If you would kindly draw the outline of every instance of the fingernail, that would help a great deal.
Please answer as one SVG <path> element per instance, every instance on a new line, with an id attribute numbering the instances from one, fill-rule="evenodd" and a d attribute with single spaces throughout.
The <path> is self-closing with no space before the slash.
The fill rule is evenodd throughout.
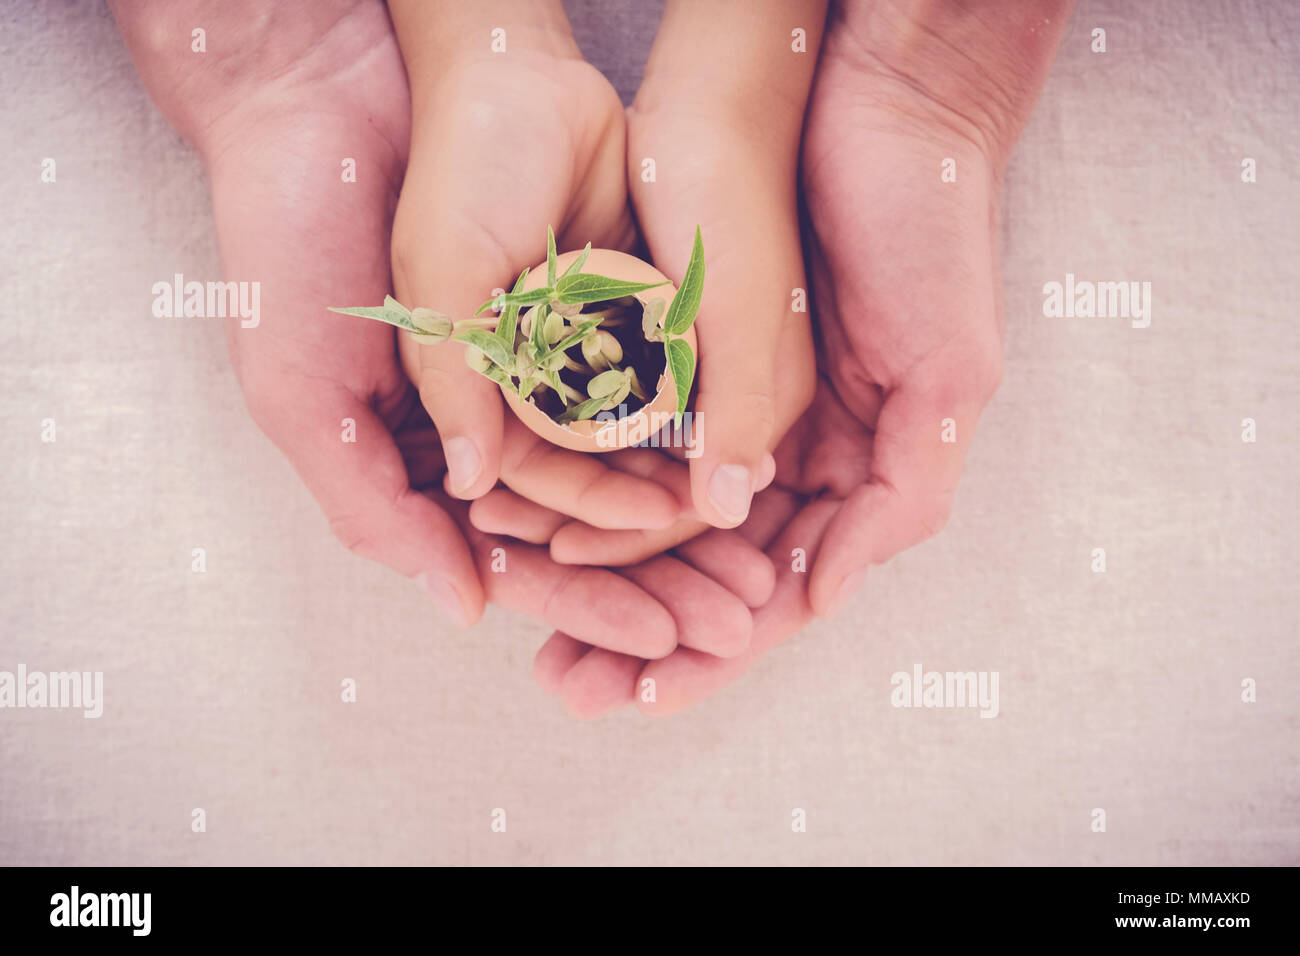
<path id="1" fill-rule="evenodd" d="M 469 488 L 478 477 L 482 469 L 482 459 L 476 446 L 471 439 L 464 437 L 453 437 L 445 442 L 443 448 L 448 470 L 450 487 L 453 493 L 459 493 Z"/>
<path id="2" fill-rule="evenodd" d="M 868 568 L 862 567 L 848 575 L 841 583 L 834 596 L 829 603 L 827 610 L 827 617 L 835 616 L 854 595 L 860 590 L 866 579 Z"/>
<path id="3" fill-rule="evenodd" d="M 748 469 L 739 465 L 726 464 L 716 467 L 710 479 L 708 489 L 709 500 L 713 507 L 729 521 L 742 522 L 747 516 L 752 495 L 752 481 Z"/>
<path id="4" fill-rule="evenodd" d="M 456 591 L 446 578 L 435 572 L 424 572 L 417 577 L 417 581 L 430 595 L 439 609 L 458 625 L 464 627 L 469 626 L 469 621 Z"/>

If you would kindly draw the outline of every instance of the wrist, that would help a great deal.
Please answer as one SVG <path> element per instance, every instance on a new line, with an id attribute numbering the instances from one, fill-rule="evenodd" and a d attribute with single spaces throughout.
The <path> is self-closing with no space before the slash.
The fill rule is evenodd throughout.
<path id="1" fill-rule="evenodd" d="M 583 58 L 560 0 L 495 0 L 465 4 L 462 0 L 390 0 L 389 8 L 409 80 L 415 116 L 422 116 L 431 93 L 451 75 L 467 71 L 498 68 L 506 64 L 542 64 L 553 60 Z"/>
<path id="2" fill-rule="evenodd" d="M 239 69 L 226 69 L 229 57 L 206 50 L 207 36 L 224 16 L 196 16 L 194 11 L 167 4 L 141 4 L 118 0 L 109 0 L 110 8 L 141 82 L 166 121 L 193 147 L 202 154 L 207 130 L 238 98 Z M 208 57 L 217 57 L 221 70 L 206 69 L 214 62 Z M 195 23 L 201 19 L 204 31 L 200 35 Z"/>
<path id="3" fill-rule="evenodd" d="M 824 0 L 752 0 L 742 3 L 699 4 L 696 0 L 669 0 L 631 112 L 637 117 L 686 117 L 725 124 L 769 140 L 798 138 L 826 17 Z"/>
<path id="4" fill-rule="evenodd" d="M 340 101 L 356 100 L 366 89 L 345 76 L 348 66 L 365 60 L 369 84 L 395 82 L 385 58 L 391 58 L 400 70 L 388 17 L 382 5 L 368 0 L 353 0 L 335 5 L 311 4 L 300 10 L 285 11 L 263 0 L 204 0 L 196 10 L 190 5 L 110 0 L 111 9 L 143 84 L 167 121 L 189 142 L 207 166 L 215 155 L 240 139 L 247 128 L 315 112 L 337 112 Z M 383 116 L 373 119 L 382 134 L 399 141 L 404 134 Z M 204 32 L 201 38 L 193 35 L 200 24 Z"/>
<path id="5" fill-rule="evenodd" d="M 845 0 L 837 5 L 828 28 L 827 49 L 855 71 L 866 100 L 876 99 L 891 108 L 905 108 L 974 142 L 994 165 L 1002 166 L 1036 102 L 1067 21 L 1074 0 L 1051 0 L 1030 4 L 1013 1 L 971 7 L 956 0 L 891 0 L 884 2 Z"/>

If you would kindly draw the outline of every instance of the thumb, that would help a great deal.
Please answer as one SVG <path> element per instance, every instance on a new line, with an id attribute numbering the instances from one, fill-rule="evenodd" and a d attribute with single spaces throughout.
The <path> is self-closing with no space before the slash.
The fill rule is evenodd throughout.
<path id="1" fill-rule="evenodd" d="M 775 375 L 780 324 L 787 310 L 788 296 L 783 289 L 774 299 L 770 283 L 753 281 L 753 275 L 782 275 L 782 265 L 729 256 L 710 266 L 696 326 L 700 344 L 699 390 L 695 405 L 698 457 L 690 462 L 692 500 L 701 518 L 716 527 L 731 528 L 745 522 L 753 494 L 771 480 L 774 467 L 770 450 L 776 441 L 777 413 Z"/>
<path id="2" fill-rule="evenodd" d="M 834 614 L 860 586 L 870 565 L 883 563 L 898 553 L 938 533 L 947 522 L 969 445 L 981 413 L 996 386 L 997 372 L 992 370 L 983 375 L 972 372 L 982 364 L 974 360 L 929 370 L 919 369 L 890 393 L 882 407 L 875 432 L 870 480 L 847 496 L 836 519 L 828 529 L 809 579 L 809 599 L 816 613 L 823 616 Z"/>
<path id="3" fill-rule="evenodd" d="M 248 384 L 245 397 L 254 420 L 287 457 L 323 510 L 336 537 L 353 552 L 386 565 L 423 585 L 448 617 L 467 626 L 482 616 L 484 593 L 467 544 L 456 523 L 433 501 L 411 488 L 405 464 L 389 430 L 368 405 L 342 385 L 304 376 L 300 380 L 279 378 L 274 389 Z M 355 441 L 341 441 L 339 426 L 349 418 L 353 424 Z M 287 387 L 294 401 L 281 400 Z"/>
<path id="4" fill-rule="evenodd" d="M 447 466 L 446 491 L 453 496 L 466 499 L 478 498 L 494 487 L 499 474 L 503 428 L 503 403 L 498 386 L 466 363 L 467 345 L 452 339 L 437 345 L 418 345 L 418 386 L 420 397 L 439 433 Z M 466 235 L 485 236 L 481 229 L 466 233 L 453 226 L 454 217 L 441 216 L 438 209 L 425 207 L 426 221 L 433 224 L 427 236 L 394 230 L 393 261 L 394 284 L 398 300 L 410 308 L 433 308 L 458 321 L 472 316 L 487 294 L 508 271 L 499 248 L 487 241 L 466 240 Z"/>

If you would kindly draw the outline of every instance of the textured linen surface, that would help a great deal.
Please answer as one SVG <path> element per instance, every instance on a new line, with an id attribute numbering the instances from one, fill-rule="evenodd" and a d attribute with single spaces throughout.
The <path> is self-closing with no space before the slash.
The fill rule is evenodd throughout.
<path id="1" fill-rule="evenodd" d="M 574 721 L 532 684 L 529 664 L 547 629 L 495 608 L 472 630 L 443 623 L 418 587 L 338 547 L 300 480 L 245 414 L 216 321 L 151 317 L 155 280 L 218 277 L 212 217 L 199 164 L 150 103 L 101 4 L 0 4 L 0 145 L 3 542 L 0 546 L 0 670 L 103 670 L 106 702 L 100 720 L 61 710 L 0 710 L 0 864 L 333 863 L 1300 863 L 1297 469 L 1300 464 L 1298 348 L 1300 6 L 1289 3 L 1081 3 L 1036 112 L 1011 163 L 1002 204 L 1007 327 L 1005 383 L 982 420 L 948 529 L 874 573 L 838 619 L 813 623 L 724 692 L 681 716 L 655 723 L 629 711 L 592 724 Z M 651 40 L 656 8 L 591 1 L 570 4 L 582 46 L 631 95 Z M 1000 714 L 892 708 L 890 676 L 913 668 L 1000 672 Z M 1150 281 L 1153 322 L 1043 317 L 1043 284 L 1078 279 Z M 1107 29 L 1108 53 L 1090 52 L 1092 28 Z M 42 158 L 57 158 L 57 183 L 40 182 Z M 1258 183 L 1241 182 L 1242 158 L 1258 161 Z M 340 702 L 342 679 L 357 680 L 357 703 Z M 494 807 L 507 811 L 508 832 L 490 832 Z M 1093 808 L 1107 811 L 1107 833 L 1090 832 Z M 194 547 L 206 548 L 207 573 L 191 573 Z M 1241 702 L 1242 679 L 1257 681 L 1258 702 Z M 194 807 L 206 810 L 207 833 L 190 832 Z M 791 833 L 793 809 L 807 811 L 807 833 Z M 39 440 L 45 418 L 57 420 L 57 442 Z M 1093 548 L 1106 549 L 1106 573 L 1091 571 Z M 1257 442 L 1241 441 L 1243 418 L 1257 422 Z"/>

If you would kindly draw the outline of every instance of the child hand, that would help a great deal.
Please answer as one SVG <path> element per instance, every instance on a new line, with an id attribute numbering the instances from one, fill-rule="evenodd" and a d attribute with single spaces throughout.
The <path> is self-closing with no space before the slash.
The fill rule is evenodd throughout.
<path id="1" fill-rule="evenodd" d="M 704 292 L 696 327 L 700 341 L 699 392 L 695 406 L 701 454 L 690 462 L 692 501 L 701 520 L 724 529 L 744 522 L 753 493 L 770 478 L 769 454 L 811 401 L 815 376 L 802 261 L 796 193 L 799 136 L 826 7 L 820 1 L 698 4 L 675 0 L 669 3 L 636 100 L 629 112 L 629 191 L 654 262 L 670 277 L 680 277 L 686 266 L 687 239 L 700 223 L 708 256 Z M 794 27 L 806 30 L 806 52 L 796 52 L 791 41 Z"/>
<path id="2" fill-rule="evenodd" d="M 547 226 L 554 226 L 561 249 L 591 243 L 620 250 L 629 247 L 634 235 L 623 176 L 625 127 L 620 99 L 604 77 L 582 59 L 559 3 L 452 4 L 417 1 L 390 4 L 410 79 L 413 105 L 412 146 L 393 228 L 392 255 L 396 298 L 407 305 L 435 308 L 455 319 L 469 318 L 489 294 L 544 257 Z M 441 435 L 448 468 L 447 492 L 463 499 L 477 498 L 491 489 L 501 475 L 505 409 L 498 387 L 466 366 L 463 343 L 421 347 L 419 393 Z M 494 29 L 500 33 L 501 52 L 493 52 Z"/>

